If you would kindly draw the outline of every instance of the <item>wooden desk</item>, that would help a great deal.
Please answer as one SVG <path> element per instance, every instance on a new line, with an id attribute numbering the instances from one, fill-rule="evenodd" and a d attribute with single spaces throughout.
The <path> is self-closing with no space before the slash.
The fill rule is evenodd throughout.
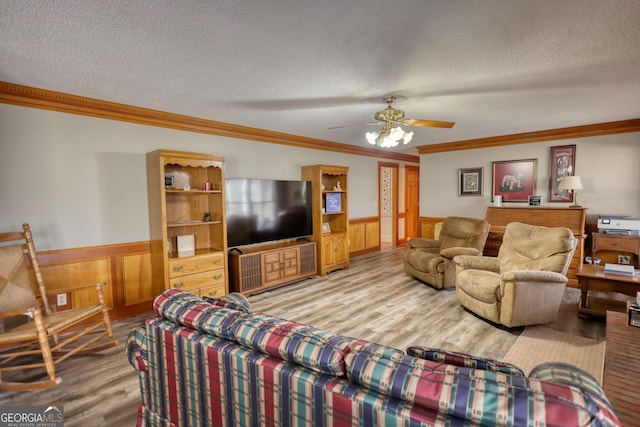
<path id="1" fill-rule="evenodd" d="M 640 277 L 628 275 L 605 273 L 603 266 L 597 266 L 585 264 L 577 274 L 578 279 L 581 291 L 581 295 L 578 306 L 578 311 L 579 315 L 591 315 L 604 317 L 607 310 L 622 312 L 626 310 L 626 301 L 614 300 L 589 296 L 589 291 L 610 292 L 616 292 L 625 294 L 634 297 L 636 296 L 636 292 L 640 291 Z"/>
<path id="2" fill-rule="evenodd" d="M 627 427 L 640 426 L 640 401 L 637 396 L 637 381 L 640 376 L 640 328 L 628 326 L 626 313 L 607 311 L 606 316 L 606 339 L 605 362 L 603 381 L 603 389 L 622 425 Z"/>

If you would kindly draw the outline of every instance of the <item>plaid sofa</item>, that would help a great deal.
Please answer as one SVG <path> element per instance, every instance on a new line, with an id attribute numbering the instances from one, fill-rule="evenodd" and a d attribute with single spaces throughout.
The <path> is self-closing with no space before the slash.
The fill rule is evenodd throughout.
<path id="1" fill-rule="evenodd" d="M 240 293 L 207 301 L 173 288 L 158 296 L 153 304 L 157 317 L 149 319 L 130 332 L 127 344 L 128 359 L 138 374 L 141 394 L 137 426 L 423 426 L 442 425 L 615 426 L 620 425 L 599 385 L 590 375 L 573 366 L 561 364 L 547 364 L 536 367 L 527 378 L 516 366 L 463 354 L 413 346 L 404 351 L 332 333 L 264 314 L 251 312 L 247 300 Z"/>

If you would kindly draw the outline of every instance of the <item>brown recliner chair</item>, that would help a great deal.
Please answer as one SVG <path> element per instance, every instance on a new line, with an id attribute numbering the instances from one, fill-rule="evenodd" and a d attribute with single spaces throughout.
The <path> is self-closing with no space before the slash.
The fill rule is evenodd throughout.
<path id="1" fill-rule="evenodd" d="M 495 323 L 511 327 L 555 322 L 567 281 L 566 274 L 575 249 L 576 240 L 570 229 L 561 227 L 551 228 L 512 222 L 507 225 L 499 252 L 497 257 L 480 257 L 458 256 L 453 259 L 457 266 L 456 293 L 460 304 L 474 313 Z"/>
<path id="2" fill-rule="evenodd" d="M 420 238 L 413 238 L 408 241 L 410 248 L 405 254 L 404 264 L 406 273 L 438 289 L 454 287 L 456 280 L 453 258 L 458 255 L 481 255 L 489 230 L 489 225 L 485 220 L 481 219 L 462 217 L 448 217 L 444 219 L 438 239 Z"/>

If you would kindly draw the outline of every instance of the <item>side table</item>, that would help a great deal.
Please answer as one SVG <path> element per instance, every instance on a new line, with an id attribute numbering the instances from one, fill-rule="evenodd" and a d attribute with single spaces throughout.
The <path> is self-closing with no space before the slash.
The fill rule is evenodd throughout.
<path id="1" fill-rule="evenodd" d="M 640 376 L 640 328 L 627 325 L 627 314 L 613 311 L 606 311 L 606 339 L 605 362 L 603 381 L 603 388 L 607 397 L 612 405 L 615 412 L 623 426 L 640 426 L 640 400 L 638 400 L 637 381 Z"/>
<path id="2" fill-rule="evenodd" d="M 637 292 L 640 291 L 640 276 L 608 273 L 604 271 L 604 267 L 585 264 L 581 268 L 576 275 L 578 278 L 581 291 L 581 295 L 578 306 L 578 315 L 583 316 L 591 315 L 604 317 L 607 310 L 611 310 L 625 312 L 626 301 L 595 297 L 589 294 L 590 291 L 623 293 L 629 296 L 635 297 Z"/>

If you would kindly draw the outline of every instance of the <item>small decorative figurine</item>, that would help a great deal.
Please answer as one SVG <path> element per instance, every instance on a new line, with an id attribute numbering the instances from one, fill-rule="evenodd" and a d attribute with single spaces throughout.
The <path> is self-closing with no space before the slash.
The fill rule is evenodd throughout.
<path id="1" fill-rule="evenodd" d="M 336 184 L 333 188 L 334 191 L 342 191 L 341 186 L 341 184 L 339 180 L 338 180 Z"/>
<path id="2" fill-rule="evenodd" d="M 210 213 L 209 212 L 205 212 L 203 218 L 203 222 L 210 222 L 212 218 L 211 217 Z"/>

